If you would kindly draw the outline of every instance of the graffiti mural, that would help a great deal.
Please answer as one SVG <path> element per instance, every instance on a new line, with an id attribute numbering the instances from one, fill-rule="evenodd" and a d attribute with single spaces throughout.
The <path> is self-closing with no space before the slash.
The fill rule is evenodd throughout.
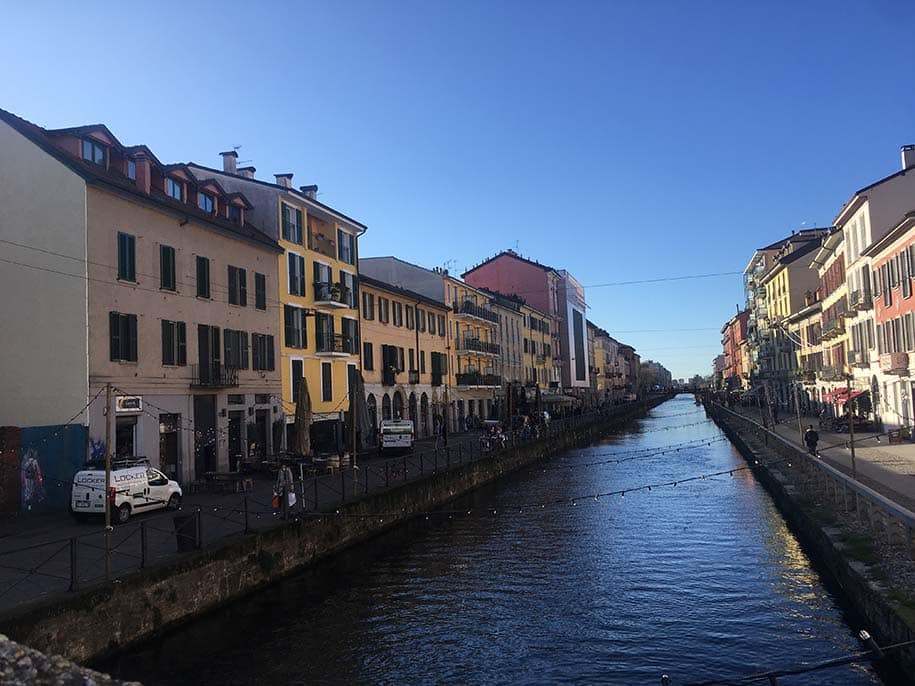
<path id="1" fill-rule="evenodd" d="M 88 438 L 86 427 L 78 425 L 21 428 L 20 443 L 19 483 L 20 491 L 19 510 L 25 512 L 67 511 L 69 507 L 70 489 L 74 474 L 85 465 Z"/>

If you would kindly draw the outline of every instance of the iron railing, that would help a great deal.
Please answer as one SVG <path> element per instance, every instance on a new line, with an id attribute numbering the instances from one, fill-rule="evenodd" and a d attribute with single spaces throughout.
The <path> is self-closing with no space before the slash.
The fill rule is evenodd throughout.
<path id="1" fill-rule="evenodd" d="M 233 366 L 224 365 L 217 362 L 213 362 L 205 365 L 192 365 L 192 377 L 191 386 L 199 388 L 225 388 L 238 386 L 238 369 Z"/>

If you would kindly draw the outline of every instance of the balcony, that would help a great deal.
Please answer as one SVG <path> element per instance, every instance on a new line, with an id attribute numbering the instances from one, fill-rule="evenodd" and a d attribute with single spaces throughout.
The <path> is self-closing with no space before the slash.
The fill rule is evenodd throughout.
<path id="1" fill-rule="evenodd" d="M 455 317 L 464 319 L 467 318 L 473 318 L 483 320 L 492 323 L 499 323 L 499 319 L 498 315 L 469 300 L 465 300 L 460 303 L 456 301 L 452 303 L 452 307 Z"/>
<path id="2" fill-rule="evenodd" d="M 817 370 L 811 369 L 800 369 L 797 373 L 797 377 L 800 382 L 806 384 L 813 384 L 816 382 L 817 374 Z"/>
<path id="3" fill-rule="evenodd" d="M 470 372 L 456 375 L 456 382 L 458 387 L 496 387 L 501 386 L 502 382 L 501 376 L 493 374 L 482 374 L 478 372 Z"/>
<path id="4" fill-rule="evenodd" d="M 540 354 L 542 355 L 536 355 L 535 358 L 535 363 L 538 365 L 542 365 L 546 364 L 547 360 L 547 356 Z"/>
<path id="5" fill-rule="evenodd" d="M 829 340 L 845 333 L 845 324 L 844 319 L 839 318 L 823 323 L 821 335 L 821 340 Z"/>
<path id="6" fill-rule="evenodd" d="M 849 305 L 852 310 L 859 311 L 867 310 L 872 308 L 872 296 L 868 289 L 857 290 L 852 291 L 849 298 Z"/>
<path id="7" fill-rule="evenodd" d="M 849 350 L 847 354 L 848 362 L 850 366 L 860 368 L 868 368 L 870 365 L 870 356 L 869 351 Z"/>
<path id="8" fill-rule="evenodd" d="M 205 365 L 192 365 L 192 376 L 191 387 L 196 388 L 229 388 L 238 386 L 238 369 L 235 367 L 223 365 L 217 362 L 213 362 Z"/>
<path id="9" fill-rule="evenodd" d="M 889 374 L 904 375 L 908 375 L 909 371 L 909 365 L 908 354 L 904 352 L 897 352 L 893 353 L 884 353 L 879 356 L 880 371 Z"/>
<path id="10" fill-rule="evenodd" d="M 314 298 L 316 306 L 335 308 L 352 308 L 351 300 L 352 296 L 350 289 L 344 286 L 323 282 L 316 282 L 313 284 L 314 290 Z"/>
<path id="11" fill-rule="evenodd" d="M 476 338 L 466 337 L 457 341 L 457 350 L 459 354 L 466 353 L 474 353 L 499 356 L 501 352 L 501 348 L 499 344 L 487 342 Z"/>
<path id="12" fill-rule="evenodd" d="M 342 357 L 356 353 L 356 343 L 355 339 L 339 334 L 333 334 L 325 333 L 317 335 L 316 342 L 316 352 L 319 356 Z"/>
<path id="13" fill-rule="evenodd" d="M 383 369 L 381 377 L 383 386 L 395 386 L 397 383 L 397 372 L 394 368 Z"/>
<path id="14" fill-rule="evenodd" d="M 420 375 L 419 371 L 408 371 L 408 381 L 409 385 L 416 385 L 420 383 Z"/>
<path id="15" fill-rule="evenodd" d="M 837 366 L 827 366 L 817 372 L 818 378 L 823 381 L 843 381 L 846 379 L 846 375 L 844 365 L 839 365 Z"/>

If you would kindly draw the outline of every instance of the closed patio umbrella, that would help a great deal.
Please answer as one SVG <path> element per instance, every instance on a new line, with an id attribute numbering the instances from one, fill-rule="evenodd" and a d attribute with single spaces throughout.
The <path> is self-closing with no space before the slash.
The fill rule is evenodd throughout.
<path id="1" fill-rule="evenodd" d="M 299 386 L 298 399 L 295 412 L 295 440 L 294 451 L 301 456 L 305 456 L 309 455 L 311 451 L 310 442 L 310 427 L 312 416 L 312 407 L 308 388 L 307 379 L 303 376 L 300 380 Z"/>

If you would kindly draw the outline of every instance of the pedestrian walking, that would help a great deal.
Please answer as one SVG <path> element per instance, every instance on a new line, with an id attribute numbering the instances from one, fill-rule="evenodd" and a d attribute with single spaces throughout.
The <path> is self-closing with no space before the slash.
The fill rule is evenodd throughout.
<path id="1" fill-rule="evenodd" d="M 804 434 L 804 441 L 808 448 L 808 452 L 812 455 L 816 455 L 816 448 L 819 438 L 818 432 L 814 428 L 811 423 Z"/>

